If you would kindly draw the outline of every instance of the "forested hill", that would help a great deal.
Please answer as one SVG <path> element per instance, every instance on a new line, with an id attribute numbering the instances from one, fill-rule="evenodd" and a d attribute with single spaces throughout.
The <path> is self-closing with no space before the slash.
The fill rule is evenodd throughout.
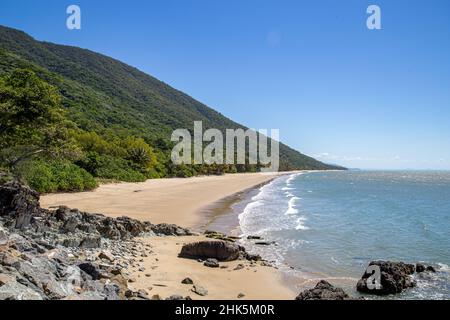
<path id="1" fill-rule="evenodd" d="M 246 128 L 198 101 L 137 69 L 109 57 L 83 49 L 37 41 L 25 33 L 14 29 L 0 26 L 0 76 L 4 76 L 18 69 L 27 69 L 32 71 L 42 80 L 57 88 L 67 116 L 83 132 L 94 133 L 101 139 L 108 143 L 112 134 L 122 138 L 125 135 L 143 139 L 153 150 L 162 164 L 157 170 L 159 176 L 182 175 L 167 163 L 167 154 L 170 147 L 170 135 L 173 130 L 179 128 L 192 128 L 193 122 L 202 120 L 205 128 Z M 324 164 L 281 144 L 280 149 L 280 170 L 307 169 L 333 169 L 337 167 Z M 234 168 L 220 168 L 225 172 L 236 170 L 254 170 L 248 167 L 244 169 Z M 204 173 L 193 167 L 187 169 L 191 174 Z M 82 150 L 86 152 L 94 150 Z"/>

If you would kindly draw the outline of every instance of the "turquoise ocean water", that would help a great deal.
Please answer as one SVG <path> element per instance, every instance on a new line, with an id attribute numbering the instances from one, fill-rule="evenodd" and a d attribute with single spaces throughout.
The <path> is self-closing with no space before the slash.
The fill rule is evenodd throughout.
<path id="1" fill-rule="evenodd" d="M 314 285 L 317 279 L 327 279 L 343 287 L 352 294 L 357 294 L 353 288 L 370 260 L 381 259 L 413 263 L 420 262 L 433 265 L 438 270 L 437 274 L 417 276 L 418 287 L 395 297 L 403 299 L 450 299 L 450 172 L 383 171 L 349 171 L 345 172 L 312 172 L 280 177 L 250 194 L 249 198 L 235 206 L 239 215 L 240 231 L 243 235 L 259 235 L 269 241 L 275 241 L 277 245 L 267 247 L 254 245 L 253 241 L 243 240 L 244 244 L 268 259 L 276 262 L 285 272 L 309 280 L 310 285 Z"/>

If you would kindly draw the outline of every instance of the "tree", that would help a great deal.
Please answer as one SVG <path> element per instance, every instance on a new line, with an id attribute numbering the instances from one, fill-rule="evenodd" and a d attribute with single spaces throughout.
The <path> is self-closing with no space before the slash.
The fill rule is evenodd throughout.
<path id="1" fill-rule="evenodd" d="M 50 85 L 41 79 L 32 71 L 25 69 L 19 69 L 4 77 L 0 78 L 0 147 L 2 162 L 13 168 L 20 162 L 38 154 L 46 153 L 53 156 L 58 156 L 62 154 L 76 156 L 77 150 L 69 134 L 70 122 L 65 119 L 61 103 L 61 98 L 56 88 Z"/>

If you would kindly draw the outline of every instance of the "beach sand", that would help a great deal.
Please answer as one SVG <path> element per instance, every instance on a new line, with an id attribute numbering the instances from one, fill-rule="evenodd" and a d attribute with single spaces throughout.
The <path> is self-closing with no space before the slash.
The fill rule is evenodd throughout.
<path id="1" fill-rule="evenodd" d="M 92 213 L 101 213 L 111 217 L 125 216 L 154 223 L 172 223 L 195 230 L 200 230 L 207 224 L 208 216 L 203 209 L 220 200 L 270 181 L 281 174 L 275 173 L 271 174 L 253 173 L 189 178 L 185 179 L 169 179 L 151 180 L 141 183 L 106 184 L 91 192 L 58 194 L 45 195 L 41 197 L 41 207 L 48 208 L 64 205 Z M 185 237 L 147 237 L 140 240 L 151 245 L 153 253 L 139 263 L 140 267 L 128 270 L 136 281 L 130 284 L 133 288 L 147 290 L 149 295 L 160 295 L 163 299 L 175 294 L 192 297 L 194 299 L 237 299 L 240 293 L 245 295 L 242 299 L 292 299 L 297 295 L 288 285 L 281 272 L 272 267 L 261 266 L 259 262 L 251 266 L 249 261 L 238 261 L 221 263 L 225 268 L 209 268 L 194 260 L 178 258 L 183 243 L 205 240 L 204 235 Z M 191 291 L 192 285 L 180 284 L 187 276 L 197 284 L 208 290 L 208 295 L 203 297 Z M 232 270 L 240 263 L 246 265 L 242 270 Z M 144 271 L 136 270 L 145 267 Z"/>
<path id="2" fill-rule="evenodd" d="M 215 202 L 236 193 L 269 181 L 280 173 L 250 173 L 248 174 L 232 174 L 220 176 L 210 176 L 186 178 L 160 179 L 151 180 L 141 183 L 119 183 L 102 185 L 93 192 L 50 194 L 41 196 L 41 207 L 48 208 L 63 205 L 92 213 L 100 213 L 113 217 L 126 216 L 143 221 L 149 221 L 155 224 L 164 223 L 176 224 L 180 226 L 194 229 L 205 224 L 202 209 Z"/>
<path id="3" fill-rule="evenodd" d="M 149 296 L 158 295 L 164 299 L 175 294 L 184 297 L 188 296 L 195 300 L 214 299 L 221 299 L 231 300 L 238 299 L 238 294 L 245 294 L 241 299 L 264 300 L 271 300 L 284 299 L 291 300 L 295 297 L 295 293 L 285 285 L 282 274 L 272 267 L 262 266 L 258 263 L 251 265 L 249 261 L 240 260 L 229 262 L 220 262 L 220 266 L 225 268 L 209 268 L 196 260 L 177 258 L 183 244 L 201 240 L 212 240 L 201 236 L 199 237 L 173 237 L 143 238 L 142 242 L 151 244 L 153 253 L 142 260 L 145 271 L 138 271 L 136 267 L 132 271 L 132 278 L 137 281 L 130 285 L 136 290 L 143 289 L 147 291 Z M 193 285 L 181 284 L 182 280 L 188 277 L 193 280 L 194 285 L 198 285 L 209 291 L 205 297 L 192 292 Z M 234 270 L 238 264 L 244 264 L 244 269 Z"/>

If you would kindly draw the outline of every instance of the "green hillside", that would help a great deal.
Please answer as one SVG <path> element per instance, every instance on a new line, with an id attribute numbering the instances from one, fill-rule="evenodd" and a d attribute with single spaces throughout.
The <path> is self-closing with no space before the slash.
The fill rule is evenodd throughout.
<path id="1" fill-rule="evenodd" d="M 169 157 L 171 145 L 170 135 L 175 128 L 192 128 L 193 122 L 202 120 L 205 128 L 217 128 L 223 130 L 227 128 L 246 128 L 196 100 L 135 68 L 108 57 L 88 50 L 38 41 L 20 31 L 0 26 L 0 76 L 6 77 L 19 68 L 30 70 L 45 82 L 56 88 L 61 97 L 61 105 L 66 111 L 64 116 L 71 124 L 67 126 L 74 143 L 80 148 L 79 155 L 70 159 L 75 165 L 84 169 L 96 177 L 123 180 L 140 180 L 150 177 L 175 176 L 186 176 L 201 174 L 259 170 L 254 166 L 187 166 L 183 168 L 176 168 L 170 162 Z M 281 144 L 280 149 L 280 170 L 307 169 L 333 169 L 337 167 L 324 164 Z M 130 146 L 141 143 L 148 152 L 145 155 L 153 159 L 143 167 L 135 167 L 129 157 Z M 93 156 L 97 162 L 103 162 L 107 169 L 100 170 L 90 168 L 88 163 Z M 113 172 L 130 171 L 128 177 L 117 175 Z M 123 142 L 128 139 L 128 144 Z"/>

